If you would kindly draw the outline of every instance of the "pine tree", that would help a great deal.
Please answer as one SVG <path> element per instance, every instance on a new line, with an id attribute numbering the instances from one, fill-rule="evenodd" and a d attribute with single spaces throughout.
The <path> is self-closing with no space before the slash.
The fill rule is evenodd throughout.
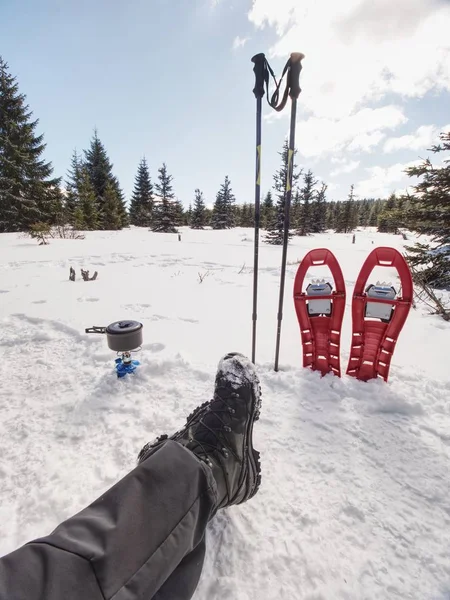
<path id="1" fill-rule="evenodd" d="M 84 163 L 88 173 L 96 198 L 97 209 L 100 217 L 100 226 L 106 229 L 110 229 L 112 224 L 116 224 L 114 228 L 119 229 L 127 225 L 128 220 L 123 193 L 120 187 L 118 180 L 112 173 L 113 166 L 109 159 L 105 149 L 98 136 L 97 130 L 95 130 L 89 149 L 84 151 L 85 157 Z M 109 215 L 106 213 L 108 209 L 113 209 L 113 214 Z M 115 199 L 111 198 L 114 193 Z M 108 188 L 108 195 L 105 194 Z"/>
<path id="2" fill-rule="evenodd" d="M 119 182 L 117 177 L 113 177 L 112 184 L 117 196 L 119 204 L 119 212 L 121 223 L 121 228 L 129 226 L 129 217 L 124 193 L 120 186 Z"/>
<path id="3" fill-rule="evenodd" d="M 336 232 L 340 232 L 347 233 L 352 231 L 356 227 L 357 221 L 357 216 L 355 208 L 354 197 L 354 186 L 352 183 L 349 195 L 347 199 L 343 204 L 342 208 L 340 211 L 339 218 L 336 219 Z"/>
<path id="4" fill-rule="evenodd" d="M 182 203 L 178 198 L 176 201 L 175 199 L 173 206 L 175 225 L 177 226 L 181 226 L 184 224 L 185 218 L 185 213 L 184 208 Z"/>
<path id="5" fill-rule="evenodd" d="M 358 225 L 364 227 L 369 226 L 370 219 L 370 215 L 372 204 L 373 206 L 374 199 L 363 199 L 360 205 L 358 213 Z"/>
<path id="6" fill-rule="evenodd" d="M 191 223 L 190 225 L 192 229 L 204 229 L 206 222 L 206 216 L 205 203 L 203 197 L 203 193 L 197 188 L 195 192 L 194 206 L 192 212 Z"/>
<path id="7" fill-rule="evenodd" d="M 221 186 L 217 194 L 212 214 L 211 223 L 213 229 L 224 229 L 231 228 L 235 226 L 234 208 L 235 198 L 232 192 L 231 183 L 228 176 L 226 176 L 224 182 Z"/>
<path id="8" fill-rule="evenodd" d="M 121 204 L 116 190 L 112 182 L 107 182 L 103 195 L 103 199 L 102 212 L 100 218 L 100 223 L 103 230 L 117 230 L 122 228 Z"/>
<path id="9" fill-rule="evenodd" d="M 79 204 L 79 189 L 83 165 L 82 160 L 76 150 L 74 150 L 71 160 L 71 167 L 68 172 L 66 182 L 65 211 L 66 217 L 66 221 L 74 226 L 75 216 L 74 216 Z M 75 227 L 78 229 L 83 229 L 79 227 Z"/>
<path id="10" fill-rule="evenodd" d="M 375 200 L 371 208 L 370 213 L 368 225 L 371 227 L 376 227 L 378 223 L 378 218 L 383 208 L 384 203 L 382 200 L 378 199 L 376 200 Z"/>
<path id="11" fill-rule="evenodd" d="M 154 204 L 153 187 L 151 181 L 147 162 L 144 156 L 139 164 L 135 180 L 133 192 L 131 198 L 129 210 L 130 223 L 136 226 L 147 227 L 151 227 L 152 223 L 152 217 Z"/>
<path id="12" fill-rule="evenodd" d="M 320 189 L 315 191 L 314 196 L 314 200 L 311 206 L 311 218 L 310 225 L 312 233 L 320 233 L 326 230 L 326 195 L 327 185 L 322 182 Z"/>
<path id="13" fill-rule="evenodd" d="M 450 158 L 446 158 L 440 166 L 433 166 L 429 158 L 424 160 L 421 165 L 405 170 L 410 177 L 418 177 L 422 179 L 414 188 L 414 194 L 410 196 L 409 225 L 419 233 L 431 236 L 431 244 L 417 244 L 407 249 L 409 253 L 408 259 L 413 267 L 417 268 L 417 275 L 423 283 L 436 287 L 442 288 L 450 286 Z M 440 134 L 440 144 L 431 146 L 432 153 L 450 152 L 450 132 Z"/>
<path id="14" fill-rule="evenodd" d="M 25 95 L 19 93 L 19 87 L 15 77 L 9 74 L 7 63 L 0 57 L 0 232 L 8 232 L 28 230 L 33 223 L 54 223 L 56 219 L 54 212 L 60 201 L 60 178 L 51 178 L 53 170 L 52 165 L 41 158 L 46 146 L 43 142 L 43 135 L 35 135 L 38 120 L 32 121 Z"/>
<path id="15" fill-rule="evenodd" d="M 277 201 L 273 216 L 272 221 L 267 224 L 267 228 L 268 232 L 265 237 L 265 241 L 271 244 L 278 245 L 282 245 L 284 236 L 284 224 L 285 200 L 288 172 L 288 160 L 289 146 L 286 138 L 280 153 L 281 159 L 281 166 L 274 176 L 274 188 L 277 194 Z M 300 174 L 296 169 L 296 164 L 293 165 L 292 187 L 294 190 Z M 288 240 L 293 235 L 288 231 Z M 293 154 L 295 158 L 296 150 Z"/>
<path id="16" fill-rule="evenodd" d="M 152 230 L 156 232 L 171 233 L 176 233 L 174 207 L 174 195 L 172 183 L 173 179 L 172 175 L 169 174 L 165 163 L 163 163 L 162 167 L 158 169 L 158 181 L 155 185 L 156 192 L 159 197 L 159 202 L 154 209 Z"/>
<path id="17" fill-rule="evenodd" d="M 396 211 L 397 201 L 395 193 L 392 193 L 384 204 L 383 208 L 378 217 L 378 231 L 385 233 L 398 233 L 399 217 L 397 209 Z"/>
<path id="18" fill-rule="evenodd" d="M 335 211 L 336 203 L 335 201 L 331 201 L 326 203 L 326 212 L 325 225 L 326 229 L 332 229 L 335 227 L 334 216 Z"/>
<path id="19" fill-rule="evenodd" d="M 313 213 L 313 204 L 312 204 L 316 194 L 315 189 L 317 182 L 310 168 L 304 175 L 304 184 L 300 191 L 300 198 L 302 203 L 301 207 L 300 222 L 297 232 L 297 235 L 304 236 L 312 232 L 313 228 L 312 224 L 314 216 Z"/>
<path id="20" fill-rule="evenodd" d="M 252 204 L 244 203 L 240 208 L 240 212 L 238 222 L 240 227 L 253 227 L 254 225 L 255 214 L 254 213 L 254 205 Z"/>
<path id="21" fill-rule="evenodd" d="M 87 230 L 97 230 L 99 227 L 99 218 L 96 201 L 95 193 L 86 169 L 82 169 L 78 188 L 79 201 L 75 213 L 77 217 L 77 221 L 75 225 L 76 229 Z M 114 225 L 114 223 L 111 224 L 114 226 L 106 227 L 108 229 L 118 229 Z"/>
<path id="22" fill-rule="evenodd" d="M 274 207 L 272 195 L 271 191 L 269 190 L 266 195 L 261 206 L 261 227 L 265 229 L 267 228 L 268 224 L 272 222 L 274 218 Z"/>
<path id="23" fill-rule="evenodd" d="M 188 207 L 188 209 L 185 213 L 184 218 L 184 225 L 189 226 L 190 226 L 192 218 L 192 204 L 190 203 Z"/>
<path id="24" fill-rule="evenodd" d="M 213 212 L 211 208 L 206 208 L 205 211 L 205 225 L 207 226 L 211 226 L 212 218 L 212 212 Z"/>
<path id="25" fill-rule="evenodd" d="M 301 218 L 302 212 L 300 193 L 298 189 L 297 189 L 293 198 L 291 209 L 291 215 L 290 224 L 292 228 L 297 229 L 300 227 Z"/>

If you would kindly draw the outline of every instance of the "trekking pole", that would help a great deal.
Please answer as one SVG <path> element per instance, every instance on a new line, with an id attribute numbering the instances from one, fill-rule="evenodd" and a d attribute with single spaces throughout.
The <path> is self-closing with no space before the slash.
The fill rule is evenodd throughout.
<path id="1" fill-rule="evenodd" d="M 254 266 L 253 289 L 253 305 L 252 320 L 253 324 L 252 337 L 252 362 L 255 363 L 256 347 L 257 302 L 258 286 L 259 235 L 260 221 L 260 194 L 261 172 L 261 132 L 262 110 L 262 99 L 264 95 L 264 86 L 266 67 L 266 61 L 264 53 L 259 53 L 251 59 L 254 64 L 255 84 L 253 91 L 256 98 L 256 155 L 255 190 L 255 208 L 254 231 Z"/>
<path id="2" fill-rule="evenodd" d="M 290 129 L 288 157 L 285 197 L 285 202 L 283 246 L 281 271 L 277 329 L 275 360 L 274 370 L 278 372 L 280 342 L 281 336 L 281 327 L 283 315 L 283 306 L 288 240 L 289 236 L 291 196 L 292 192 L 293 166 L 295 147 L 295 132 L 297 100 L 301 90 L 299 83 L 299 78 L 302 67 L 301 62 L 304 57 L 302 53 L 292 53 L 284 71 L 287 72 L 287 82 L 284 100 L 287 100 L 287 94 L 289 89 L 289 95 L 292 101 L 291 106 Z"/>

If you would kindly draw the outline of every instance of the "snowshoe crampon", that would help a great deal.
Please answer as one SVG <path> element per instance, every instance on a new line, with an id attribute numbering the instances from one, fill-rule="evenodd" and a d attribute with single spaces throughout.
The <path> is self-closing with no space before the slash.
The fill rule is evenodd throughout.
<path id="1" fill-rule="evenodd" d="M 402 255 L 395 248 L 381 247 L 373 250 L 367 258 L 362 267 L 354 289 L 352 305 L 353 330 L 349 362 L 347 370 L 347 374 L 364 381 L 379 377 L 387 381 L 392 357 L 398 337 L 409 313 L 413 297 L 413 286 L 411 274 L 407 264 Z M 397 295 L 395 287 L 384 284 L 366 285 L 373 269 L 379 267 L 395 268 L 398 272 L 401 284 L 401 295 Z"/>
<path id="2" fill-rule="evenodd" d="M 323 375 L 330 372 L 340 376 L 340 343 L 341 329 L 345 306 L 345 285 L 343 275 L 339 264 L 333 253 L 326 249 L 314 249 L 306 254 L 297 271 L 294 284 L 294 302 L 301 333 L 303 352 L 303 366 L 320 371 Z M 317 267 L 327 265 L 334 279 L 334 285 L 324 281 L 310 283 L 304 292 L 303 287 L 306 274 L 310 267 Z"/>

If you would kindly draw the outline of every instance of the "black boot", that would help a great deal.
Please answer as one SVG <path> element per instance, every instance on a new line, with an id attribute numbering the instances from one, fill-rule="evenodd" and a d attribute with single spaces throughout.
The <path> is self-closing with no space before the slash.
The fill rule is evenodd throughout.
<path id="1" fill-rule="evenodd" d="M 261 403 L 261 394 L 259 382 L 254 365 L 242 355 L 237 353 L 229 353 L 220 361 L 215 382 L 214 398 L 196 409 L 188 418 L 184 428 L 170 437 L 162 436 L 152 443 L 146 445 L 141 451 L 138 458 L 140 462 L 146 459 L 152 448 L 168 439 L 176 441 L 186 447 L 212 468 L 217 484 L 219 501 L 217 509 L 244 502 L 254 496 L 258 490 L 261 479 L 260 471 L 259 452 L 253 449 L 252 440 L 253 422 L 258 419 Z"/>

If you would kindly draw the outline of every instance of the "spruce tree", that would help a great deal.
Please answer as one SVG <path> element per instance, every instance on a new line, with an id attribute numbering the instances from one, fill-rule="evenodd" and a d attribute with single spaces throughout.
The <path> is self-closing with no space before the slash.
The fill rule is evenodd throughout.
<path id="1" fill-rule="evenodd" d="M 369 225 L 371 208 L 373 204 L 373 199 L 363 199 L 360 205 L 358 213 L 358 225 L 363 227 L 367 227 Z"/>
<path id="2" fill-rule="evenodd" d="M 376 200 L 375 200 L 371 208 L 370 212 L 368 225 L 371 227 L 376 227 L 378 223 L 378 218 L 383 208 L 384 203 L 382 200 L 378 199 Z"/>
<path id="3" fill-rule="evenodd" d="M 129 226 L 129 217 L 124 193 L 120 186 L 119 182 L 117 177 L 113 177 L 112 184 L 113 188 L 115 191 L 118 198 L 119 204 L 119 212 L 121 223 L 121 228 Z"/>
<path id="4" fill-rule="evenodd" d="M 100 226 L 106 229 L 110 229 L 112 224 L 117 225 L 113 228 L 119 229 L 127 225 L 128 220 L 123 193 L 121 189 L 117 178 L 113 175 L 112 171 L 113 165 L 111 163 L 104 147 L 98 136 L 97 130 L 95 130 L 89 149 L 84 151 L 85 157 L 84 164 L 86 168 L 95 193 L 97 208 L 100 218 Z M 111 215 L 106 212 L 111 209 L 114 211 Z M 113 194 L 116 198 L 113 200 Z"/>
<path id="5" fill-rule="evenodd" d="M 310 223 L 312 233 L 320 233 L 326 230 L 326 195 L 327 185 L 322 182 L 320 189 L 315 191 L 314 200 L 311 206 L 311 221 Z"/>
<path id="6" fill-rule="evenodd" d="M 150 177 L 147 161 L 144 156 L 140 161 L 135 178 L 134 186 L 131 198 L 129 210 L 129 218 L 132 225 L 143 227 L 151 227 L 152 223 L 152 217 L 154 204 L 153 187 Z"/>
<path id="7" fill-rule="evenodd" d="M 192 204 L 190 203 L 187 210 L 184 215 L 184 225 L 189 226 L 190 226 L 192 218 Z"/>
<path id="8" fill-rule="evenodd" d="M 158 204 L 154 206 L 152 230 L 156 232 L 171 233 L 176 233 L 174 207 L 174 195 L 172 183 L 173 177 L 169 174 L 165 162 L 158 170 L 158 182 L 154 184 L 158 197 Z"/>
<path id="9" fill-rule="evenodd" d="M 74 225 L 75 216 L 74 216 L 79 204 L 79 190 L 81 179 L 83 164 L 81 158 L 75 149 L 73 152 L 71 160 L 71 167 L 68 172 L 66 182 L 65 209 L 66 219 L 69 224 Z M 83 229 L 79 227 L 75 227 L 78 229 Z"/>
<path id="10" fill-rule="evenodd" d="M 291 215 L 290 224 L 293 229 L 298 229 L 300 225 L 301 219 L 302 209 L 301 202 L 300 193 L 298 189 L 296 189 L 295 196 L 294 194 L 291 209 Z"/>
<path id="11" fill-rule="evenodd" d="M 35 131 L 39 120 L 31 120 L 32 114 L 27 104 L 25 95 L 19 93 L 19 87 L 16 78 L 10 75 L 7 64 L 0 55 L 0 232 L 10 232 L 28 230 L 36 222 L 53 224 L 57 217 L 55 210 L 61 211 L 60 178 L 51 178 L 53 170 L 51 163 L 41 159 L 46 146 L 43 142 L 43 135 L 36 135 Z"/>
<path id="12" fill-rule="evenodd" d="M 440 166 L 433 166 L 430 159 L 426 159 L 419 166 L 407 168 L 406 172 L 411 177 L 420 177 L 420 182 L 414 186 L 414 193 L 409 197 L 410 207 L 408 213 L 410 226 L 420 234 L 425 234 L 431 236 L 431 244 L 425 243 L 418 243 L 407 249 L 409 253 L 408 258 L 412 266 L 416 268 L 419 281 L 438 288 L 450 287 L 450 157 L 446 157 Z M 440 144 L 433 145 L 430 150 L 435 154 L 443 152 L 450 152 L 450 132 L 440 134 Z"/>
<path id="13" fill-rule="evenodd" d="M 395 193 L 392 193 L 384 204 L 383 208 L 378 217 L 378 231 L 385 233 L 398 233 L 399 217 L 396 207 L 397 201 Z"/>
<path id="14" fill-rule="evenodd" d="M 274 207 L 272 195 L 271 191 L 269 190 L 266 195 L 261 206 L 261 227 L 266 230 L 268 224 L 272 222 L 274 217 Z"/>
<path id="15" fill-rule="evenodd" d="M 221 186 L 217 194 L 212 214 L 211 223 L 213 229 L 225 229 L 234 227 L 235 223 L 234 208 L 235 198 L 232 192 L 231 183 L 228 176 L 226 176 L 224 182 Z"/>
<path id="16" fill-rule="evenodd" d="M 268 232 L 265 237 L 265 241 L 271 244 L 282 245 L 284 236 L 284 224 L 285 200 L 288 172 L 288 159 L 289 147 L 287 139 L 285 139 L 282 149 L 279 153 L 281 157 L 281 167 L 274 175 L 274 187 L 277 197 L 277 201 L 272 220 L 267 225 Z M 296 164 L 293 165 L 292 187 L 294 190 L 300 174 L 296 169 Z M 292 234 L 288 232 L 288 239 L 292 238 Z M 296 150 L 293 154 L 295 158 Z"/>
<path id="17" fill-rule="evenodd" d="M 326 212 L 325 225 L 326 229 L 333 229 L 335 224 L 334 221 L 334 215 L 336 203 L 335 201 L 331 201 L 326 203 Z"/>
<path id="18" fill-rule="evenodd" d="M 185 213 L 184 208 L 182 202 L 178 199 L 176 199 L 173 204 L 174 218 L 175 224 L 176 226 L 180 226 L 184 225 L 185 219 Z"/>
<path id="19" fill-rule="evenodd" d="M 198 187 L 195 191 L 194 207 L 193 207 L 190 226 L 193 229 L 204 229 L 206 222 L 206 214 L 205 203 L 203 198 L 203 194 Z"/>
<path id="20" fill-rule="evenodd" d="M 116 230 L 121 229 L 122 225 L 121 204 L 116 190 L 112 182 L 107 182 L 103 195 L 102 212 L 100 216 L 100 220 L 101 228 L 105 230 Z"/>
<path id="21" fill-rule="evenodd" d="M 356 227 L 357 221 L 357 215 L 355 210 L 354 195 L 354 186 L 352 183 L 350 190 L 349 195 L 347 199 L 343 204 L 339 216 L 336 220 L 336 232 L 340 232 L 347 233 L 352 231 Z"/>
<path id="22" fill-rule="evenodd" d="M 240 208 L 239 220 L 238 221 L 240 227 L 254 227 L 254 217 L 255 219 L 254 210 L 254 205 L 250 204 L 244 203 Z"/>
<path id="23" fill-rule="evenodd" d="M 304 175 L 304 184 L 300 191 L 301 206 L 300 223 L 297 231 L 297 235 L 304 236 L 312 232 L 313 229 L 312 224 L 314 216 L 313 213 L 313 204 L 312 204 L 316 194 L 315 189 L 317 182 L 310 168 Z"/>
<path id="24" fill-rule="evenodd" d="M 87 230 L 97 230 L 99 227 L 99 218 L 96 201 L 95 193 L 86 169 L 81 169 L 80 178 L 77 193 L 78 191 L 78 203 L 74 213 L 76 217 L 76 223 L 74 223 L 76 229 Z M 118 229 L 114 226 L 107 227 L 107 229 Z"/>

